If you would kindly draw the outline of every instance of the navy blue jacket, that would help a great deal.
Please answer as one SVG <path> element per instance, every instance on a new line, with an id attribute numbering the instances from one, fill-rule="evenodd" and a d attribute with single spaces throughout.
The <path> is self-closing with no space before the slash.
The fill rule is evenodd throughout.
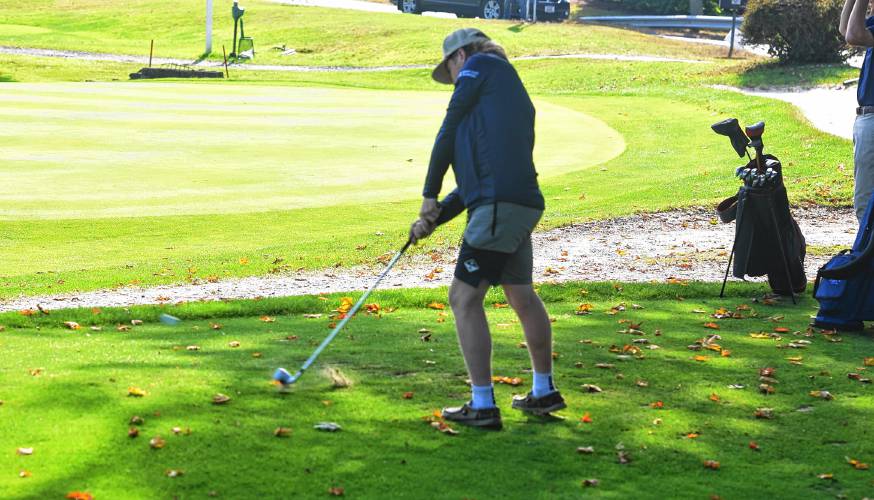
<path id="1" fill-rule="evenodd" d="M 497 202 L 509 202 L 544 210 L 544 200 L 539 188 L 533 160 L 535 109 L 516 71 L 509 62 L 497 55 L 478 53 L 468 59 L 459 74 L 445 117 L 434 144 L 423 194 L 427 198 L 437 198 L 444 178 L 451 162 L 457 186 L 441 203 L 443 209 L 439 221 L 444 222 L 462 211 Z"/>
<path id="2" fill-rule="evenodd" d="M 868 48 L 865 53 L 863 65 L 860 71 L 860 76 L 857 88 L 857 99 L 859 106 L 874 106 L 874 61 L 872 61 L 872 48 Z M 866 28 L 874 34 L 874 16 L 866 18 Z"/>

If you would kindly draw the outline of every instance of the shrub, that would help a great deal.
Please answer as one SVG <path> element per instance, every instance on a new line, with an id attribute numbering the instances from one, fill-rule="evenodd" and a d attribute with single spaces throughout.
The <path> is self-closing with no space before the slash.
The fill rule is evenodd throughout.
<path id="1" fill-rule="evenodd" d="M 689 0 L 609 0 L 620 8 L 642 14 L 661 15 L 682 15 L 689 14 Z M 711 15 L 719 13 L 718 4 L 718 0 L 703 0 L 704 14 Z"/>
<path id="2" fill-rule="evenodd" d="M 779 58 L 782 63 L 820 63 L 841 62 L 846 59 L 845 44 L 838 30 L 838 24 L 844 0 L 750 0 L 741 29 L 746 43 L 757 45 L 768 45 L 770 54 Z"/>

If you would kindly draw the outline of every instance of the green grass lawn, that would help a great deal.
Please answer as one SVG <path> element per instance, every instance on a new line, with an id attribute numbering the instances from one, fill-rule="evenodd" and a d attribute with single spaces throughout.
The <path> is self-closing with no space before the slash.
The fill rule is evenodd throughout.
<path id="1" fill-rule="evenodd" d="M 444 435 L 421 420 L 441 406 L 464 401 L 468 394 L 450 313 L 426 308 L 432 301 L 445 302 L 445 289 L 379 292 L 371 298 L 384 309 L 381 317 L 363 315 L 354 319 L 289 395 L 278 395 L 268 381 L 277 365 L 295 369 L 328 332 L 329 315 L 339 304 L 339 296 L 297 298 L 95 311 L 52 311 L 49 316 L 2 315 L 0 382 L 0 435 L 5 448 L 0 456 L 0 490 L 5 498 L 59 498 L 71 491 L 88 491 L 98 498 L 195 498 L 324 497 L 337 486 L 352 498 L 576 498 L 582 495 L 610 498 L 739 498 L 860 498 L 874 493 L 870 471 L 854 469 L 844 457 L 870 463 L 874 458 L 870 415 L 874 407 L 872 386 L 848 378 L 848 372 L 870 377 L 862 362 L 873 355 L 869 333 L 836 337 L 806 332 L 807 315 L 815 311 L 815 303 L 765 305 L 748 300 L 764 291 L 761 286 L 732 284 L 725 300 L 714 299 L 716 285 L 646 285 L 572 284 L 541 287 L 555 329 L 556 382 L 569 402 L 560 421 L 527 420 L 508 408 L 511 395 L 529 390 L 530 376 L 521 330 L 510 310 L 491 307 L 504 299 L 495 292 L 486 299 L 495 342 L 494 374 L 524 379 L 520 387 L 496 386 L 506 425 L 500 433 L 460 428 L 457 436 Z M 329 363 L 353 381 L 351 388 L 335 390 L 319 370 Z M 713 333 L 729 356 L 686 348 Z M 760 394 L 760 368 L 775 368 L 775 394 Z M 185 319 L 175 328 L 154 322 L 161 311 Z M 709 315 L 722 306 L 747 318 L 714 320 Z M 313 424 L 333 421 L 344 427 L 338 434 L 315 431 Z M 144 418 L 137 438 L 127 437 L 133 415 Z M 624 360 L 613 350 L 634 345 L 645 348 Z M 135 319 L 146 321 L 124 333 L 115 327 Z M 773 408 L 773 420 L 755 418 L 758 408 Z M 581 302 L 593 305 L 590 316 L 574 315 Z M 225 406 L 210 403 L 217 392 L 232 397 Z M 166 442 L 164 449 L 150 449 L 149 440 L 160 435 Z M 816 399 L 809 392 L 828 390 L 835 400 Z M 781 328 L 780 339 L 751 337 Z M 289 438 L 273 437 L 277 427 L 290 428 Z M 127 396 L 131 386 L 146 391 L 144 398 Z M 603 393 L 587 393 L 581 384 L 596 384 Z M 63 321 L 78 321 L 81 330 L 64 329 Z M 632 462 L 619 465 L 617 452 L 626 452 Z M 719 470 L 704 468 L 707 459 L 720 462 Z M 599 486 L 583 488 L 584 479 L 599 479 Z M 785 348 L 798 341 L 811 342 L 804 349 Z M 17 448 L 33 448 L 33 455 L 17 456 Z M 420 340 L 422 327 L 431 331 L 430 342 Z M 592 455 L 576 453 L 583 445 L 595 448 Z M 622 303 L 627 309 L 614 315 L 605 313 Z M 182 477 L 166 478 L 167 470 L 182 470 Z M 626 334 L 632 321 L 642 333 Z M 712 321 L 720 330 L 704 328 Z M 639 337 L 650 344 L 632 344 Z M 266 314 L 276 322 L 258 320 Z"/>
<path id="2" fill-rule="evenodd" d="M 112 82 L 137 69 L 136 65 L 0 55 L 1 114 L 0 131 L 5 144 L 0 172 L 0 298 L 141 284 L 145 285 L 374 263 L 377 257 L 398 247 L 416 210 L 421 178 L 449 90 L 430 81 L 428 69 L 381 73 L 300 73 L 232 71 L 231 82 Z M 542 228 L 641 212 L 710 205 L 734 192 L 737 185 L 731 174 L 737 165 L 727 141 L 711 132 L 708 125 L 728 116 L 769 123 L 768 149 L 785 160 L 792 201 L 848 205 L 851 189 L 851 143 L 816 131 L 788 104 L 711 89 L 710 84 L 813 84 L 839 81 L 852 71 L 840 66 L 777 67 L 754 60 L 727 60 L 696 53 L 688 46 L 620 30 L 570 25 L 536 25 L 520 29 L 496 22 L 496 38 L 517 55 L 552 51 L 627 52 L 704 58 L 705 64 L 654 63 L 582 60 L 518 61 L 516 65 L 538 107 L 537 163 L 548 205 Z M 293 15 L 288 32 L 300 37 L 312 25 L 337 44 L 337 52 L 312 52 L 312 64 L 351 64 L 349 53 L 358 53 L 357 64 L 434 62 L 430 50 L 457 21 L 413 16 L 372 16 L 329 9 L 295 8 L 253 2 L 248 15 L 277 8 L 275 16 Z M 99 0 L 51 9 L 47 1 L 16 11 L 0 0 L 0 24 L 19 26 L 0 35 L 0 43 L 72 49 L 76 37 L 119 53 L 145 30 L 153 10 Z M 428 251 L 457 238 L 457 223 L 417 250 Z M 165 29 L 182 57 L 192 45 L 171 22 Z M 166 7 L 181 20 L 198 2 L 178 2 Z M 424 44 L 412 50 L 407 42 L 414 39 Z"/>

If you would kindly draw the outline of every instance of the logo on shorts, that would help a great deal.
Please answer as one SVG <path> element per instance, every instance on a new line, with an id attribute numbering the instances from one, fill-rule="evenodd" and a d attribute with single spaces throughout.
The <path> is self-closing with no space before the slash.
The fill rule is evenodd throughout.
<path id="1" fill-rule="evenodd" d="M 463 263 L 466 269 L 469 273 L 473 273 L 479 271 L 480 268 L 478 264 L 475 259 L 469 259 Z"/>

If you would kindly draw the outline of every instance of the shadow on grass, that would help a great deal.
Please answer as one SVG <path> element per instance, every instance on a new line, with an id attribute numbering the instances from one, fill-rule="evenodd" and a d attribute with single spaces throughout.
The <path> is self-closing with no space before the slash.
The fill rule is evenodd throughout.
<path id="1" fill-rule="evenodd" d="M 343 487 L 348 495 L 376 498 L 496 498 L 578 498 L 582 479 L 600 479 L 594 493 L 623 498 L 702 498 L 706 495 L 797 498 L 820 492 L 860 497 L 866 478 L 842 463 L 844 455 L 863 459 L 874 454 L 868 415 L 866 386 L 846 381 L 843 372 L 860 362 L 861 338 L 846 336 L 844 343 L 832 344 L 817 335 L 807 351 L 776 350 L 774 341 L 751 339 L 746 332 L 768 328 L 768 317 L 785 316 L 787 326 L 800 329 L 813 302 L 806 296 L 801 305 L 757 306 L 759 319 L 721 320 L 720 343 L 733 350 L 732 358 L 709 352 L 710 362 L 695 362 L 685 346 L 713 331 L 700 328 L 707 315 L 688 311 L 735 305 L 740 297 L 665 300 L 653 305 L 631 286 L 620 294 L 593 288 L 586 297 L 598 306 L 591 316 L 574 316 L 575 301 L 552 296 L 547 306 L 554 317 L 557 384 L 568 400 L 567 420 L 548 423 L 530 421 L 509 410 L 509 396 L 527 391 L 529 363 L 520 328 L 506 309 L 489 309 L 494 326 L 495 374 L 527 378 L 522 387 L 496 387 L 506 426 L 501 433 L 462 428 L 459 436 L 442 435 L 420 419 L 441 405 L 460 403 L 468 394 L 451 318 L 437 324 L 435 310 L 404 308 L 380 318 L 365 315 L 352 321 L 320 359 L 342 369 L 354 382 L 350 389 L 335 390 L 314 369 L 286 395 L 275 394 L 266 382 L 273 368 L 281 364 L 294 370 L 328 332 L 326 318 L 307 320 L 294 313 L 270 325 L 253 317 L 226 320 L 221 331 L 191 330 L 193 320 L 177 328 L 146 326 L 127 333 L 109 331 L 93 345 L 69 332 L 24 330 L 8 333 L 36 347 L 41 338 L 52 346 L 52 360 L 66 360 L 65 375 L 45 380 L 52 385 L 25 397 L 31 418 L 61 404 L 68 413 L 99 414 L 101 427 L 111 427 L 107 443 L 69 458 L 68 472 L 33 490 L 33 498 L 58 496 L 81 485 L 127 485 L 130 495 L 200 497 L 214 491 L 226 498 L 324 497 L 329 487 Z M 645 352 L 645 359 L 618 360 L 609 346 L 632 343 L 619 319 L 643 321 L 644 336 L 662 348 Z M 759 367 L 777 367 L 778 393 L 768 396 L 757 393 Z M 138 439 L 127 438 L 127 421 L 134 412 L 147 418 Z M 123 397 L 127 384 L 138 380 L 150 394 L 141 399 Z M 344 427 L 340 433 L 321 433 L 311 428 L 319 421 L 336 421 Z M 645 306 L 613 316 L 602 313 L 618 301 Z M 808 390 L 830 389 L 838 398 L 828 402 L 807 397 Z M 764 406 L 775 408 L 775 420 L 755 420 L 753 410 Z M 146 441 L 157 434 L 168 440 L 164 450 L 150 450 Z M 233 396 L 224 407 L 209 404 L 215 391 Z M 292 437 L 280 440 L 270 434 L 278 425 L 292 428 Z M 595 395 L 578 390 L 581 383 L 598 384 L 605 392 Z M 823 472 L 837 472 L 840 484 L 815 478 Z M 803 366 L 788 365 L 784 357 L 803 354 Z M 191 435 L 172 435 L 171 426 L 192 427 Z M 202 351 L 173 350 L 193 341 L 203 346 Z M 704 469 L 704 460 L 720 460 L 720 471 Z M 184 477 L 164 477 L 166 469 L 184 469 Z M 577 446 L 594 446 L 594 455 L 578 455 Z M 419 339 L 423 326 L 433 331 L 430 343 Z M 618 464 L 620 450 L 630 454 L 630 464 Z M 244 347 L 227 349 L 229 339 L 240 339 Z M 796 412 L 800 403 L 811 404 L 813 413 Z M 106 385 L 109 372 L 127 376 Z M 585 411 L 594 418 L 590 425 L 578 421 Z M 758 441 L 762 451 L 749 450 L 748 441 Z M 88 356 L 71 364 L 69 360 L 80 351 Z M 664 401 L 664 410 L 650 408 L 654 401 Z M 728 390 L 728 384 L 744 384 L 744 390 Z M 595 367 L 601 362 L 615 365 L 611 370 Z M 707 399 L 710 393 L 719 393 L 720 402 Z M 104 352 L 114 344 L 119 352 Z"/>

